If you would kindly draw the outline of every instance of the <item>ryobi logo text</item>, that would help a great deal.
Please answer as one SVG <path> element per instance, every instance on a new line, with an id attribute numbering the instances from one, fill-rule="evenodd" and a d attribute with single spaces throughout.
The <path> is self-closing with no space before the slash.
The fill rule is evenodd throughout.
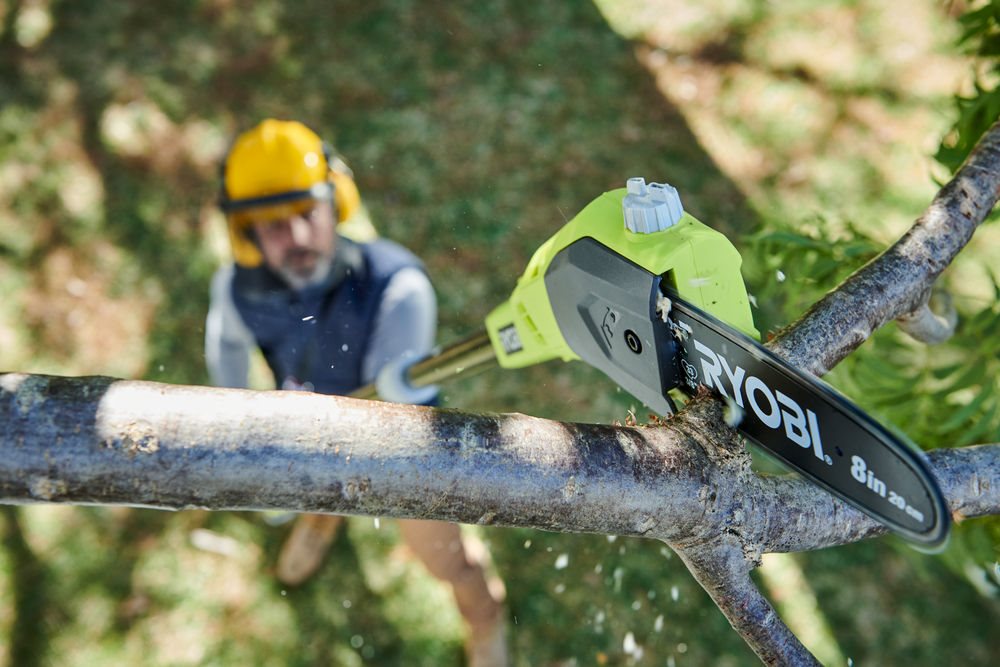
<path id="1" fill-rule="evenodd" d="M 725 356 L 717 353 L 697 340 L 693 340 L 696 350 L 702 355 L 701 366 L 704 374 L 701 382 L 733 401 L 743 410 L 751 412 L 766 427 L 775 430 L 783 427 L 786 438 L 803 449 L 812 448 L 815 457 L 832 466 L 832 458 L 824 454 L 817 416 L 812 410 L 804 409 L 792 398 L 779 390 L 773 389 L 761 379 L 753 375 L 748 375 L 745 369 L 737 365 L 733 368 Z"/>

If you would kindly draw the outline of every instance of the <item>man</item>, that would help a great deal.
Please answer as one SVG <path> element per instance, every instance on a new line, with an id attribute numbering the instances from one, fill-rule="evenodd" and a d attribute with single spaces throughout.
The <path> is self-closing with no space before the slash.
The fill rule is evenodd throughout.
<path id="1" fill-rule="evenodd" d="M 237 137 L 223 164 L 221 206 L 227 218 L 235 264 L 220 269 L 213 279 L 206 331 L 206 358 L 213 382 L 218 386 L 247 387 L 250 350 L 260 348 L 279 388 L 345 395 L 373 381 L 383 400 L 427 404 L 437 399 L 435 387 L 414 388 L 404 381 L 407 365 L 432 350 L 436 326 L 436 298 L 421 262 L 401 246 L 386 240 L 355 242 L 337 233 L 337 225 L 350 226 L 360 209 L 360 197 L 347 167 L 334 158 L 317 135 L 301 123 L 269 119 Z M 467 647 L 471 665 L 505 665 L 506 659 L 503 584 L 484 570 L 485 551 L 477 541 L 461 535 L 458 525 L 427 521 L 400 521 L 400 533 L 433 575 L 451 584 L 459 608 L 471 631 Z M 289 585 L 301 584 L 319 567 L 342 518 L 324 515 L 300 516 L 278 560 L 278 578 Z"/>

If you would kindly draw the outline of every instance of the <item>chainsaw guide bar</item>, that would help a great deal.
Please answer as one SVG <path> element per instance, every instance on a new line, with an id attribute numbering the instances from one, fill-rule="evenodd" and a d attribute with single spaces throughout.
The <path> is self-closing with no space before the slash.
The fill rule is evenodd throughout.
<path id="1" fill-rule="evenodd" d="M 692 394 L 702 384 L 724 398 L 738 430 L 790 467 L 909 540 L 931 546 L 939 545 L 948 537 L 949 513 L 943 496 L 925 460 L 923 453 L 900 440 L 826 383 L 796 369 L 764 347 L 673 295 L 667 325 L 680 343 L 679 363 L 682 379 L 681 391 Z"/>

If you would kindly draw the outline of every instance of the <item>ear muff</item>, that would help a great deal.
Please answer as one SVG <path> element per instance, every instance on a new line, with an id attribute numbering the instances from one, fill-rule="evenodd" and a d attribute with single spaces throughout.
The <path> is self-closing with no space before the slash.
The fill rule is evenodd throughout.
<path id="1" fill-rule="evenodd" d="M 248 225 L 235 222 L 230 218 L 227 225 L 233 258 L 236 264 L 250 269 L 261 265 L 263 261 L 263 256 L 255 241 L 249 235 L 250 229 Z"/>
<path id="2" fill-rule="evenodd" d="M 361 203 L 360 194 L 351 174 L 331 168 L 329 176 L 334 189 L 334 199 L 337 212 L 338 223 L 342 223 L 350 219 L 360 209 Z"/>

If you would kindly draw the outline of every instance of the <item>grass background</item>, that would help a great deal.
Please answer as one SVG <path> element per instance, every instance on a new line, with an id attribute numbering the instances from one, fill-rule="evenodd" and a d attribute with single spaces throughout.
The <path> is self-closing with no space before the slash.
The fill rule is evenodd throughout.
<path id="1" fill-rule="evenodd" d="M 926 0 L 818 2 L 625 0 L 468 3 L 180 0 L 108 3 L 0 0 L 0 369 L 67 374 L 102 374 L 189 384 L 207 383 L 201 343 L 209 277 L 227 253 L 223 220 L 214 208 L 218 163 L 232 135 L 265 116 L 297 117 L 320 131 L 348 158 L 378 229 L 423 256 L 439 293 L 442 342 L 470 333 L 507 293 L 535 247 L 599 193 L 637 174 L 677 186 L 689 211 L 736 239 L 776 224 L 850 230 L 889 240 L 924 208 L 943 175 L 930 159 L 951 122 L 950 95 L 969 86 L 971 63 L 957 55 L 955 8 Z M 120 508 L 20 507 L 0 512 L 0 657 L 7 665 L 461 664 L 461 626 L 446 591 L 404 552 L 391 521 L 352 519 L 320 575 L 299 590 L 283 590 L 272 577 L 273 562 L 287 528 L 260 514 L 150 511 Z M 507 529 L 480 530 L 509 589 L 512 651 L 517 665 L 753 664 L 757 661 L 668 549 L 652 541 Z M 766 561 L 760 579 L 785 618 L 824 661 L 833 664 L 989 664 L 1000 649 L 995 563 L 917 554 L 890 539 Z M 581 365 L 550 365 L 460 380 L 446 389 L 448 406 L 598 422 L 622 419 L 633 400 Z M 987 294 L 982 278 L 996 231 L 987 228 L 955 269 L 971 299 Z M 778 277 L 765 258 L 745 256 L 751 290 L 766 293 Z M 759 314 L 765 329 L 779 326 L 788 314 L 766 302 Z"/>

